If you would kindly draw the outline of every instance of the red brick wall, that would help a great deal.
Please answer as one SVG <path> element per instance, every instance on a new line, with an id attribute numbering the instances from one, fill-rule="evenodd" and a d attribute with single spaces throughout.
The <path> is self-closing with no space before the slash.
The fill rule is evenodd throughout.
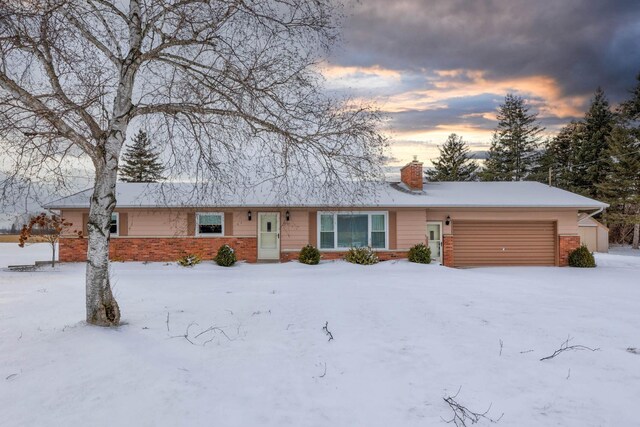
<path id="1" fill-rule="evenodd" d="M 375 253 L 377 253 L 379 260 L 384 261 L 395 259 L 404 259 L 408 257 L 408 251 L 380 251 Z M 321 260 L 336 260 L 343 259 L 347 251 L 341 251 L 339 252 L 321 252 Z M 298 259 L 299 253 L 297 252 L 282 252 L 280 258 L 281 262 L 285 262 Z"/>
<path id="2" fill-rule="evenodd" d="M 410 188 L 416 190 L 423 190 L 423 163 L 417 162 L 415 160 L 405 166 L 401 170 L 401 181 Z"/>
<path id="3" fill-rule="evenodd" d="M 227 244 L 235 249 L 238 260 L 245 260 L 249 262 L 257 262 L 257 238 L 235 238 L 231 237 L 211 238 L 186 238 L 112 238 L 110 242 L 110 259 L 117 261 L 174 261 L 186 253 L 194 253 L 206 260 L 211 260 L 222 245 Z M 66 238 L 60 238 L 59 255 L 61 262 L 82 262 L 86 261 L 88 239 Z"/>
<path id="4" fill-rule="evenodd" d="M 443 235 L 443 265 L 449 267 L 453 267 L 454 263 L 453 240 L 454 236 L 450 235 Z"/>
<path id="5" fill-rule="evenodd" d="M 570 253 L 574 250 L 580 247 L 580 236 L 559 236 L 559 266 L 568 266 L 568 258 Z"/>

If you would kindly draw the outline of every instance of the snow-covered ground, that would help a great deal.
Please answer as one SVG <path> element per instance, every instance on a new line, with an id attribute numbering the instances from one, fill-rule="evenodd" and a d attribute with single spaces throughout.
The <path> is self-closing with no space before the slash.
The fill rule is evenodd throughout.
<path id="1" fill-rule="evenodd" d="M 639 426 L 636 407 L 640 399 L 640 355 L 626 350 L 640 345 L 640 258 L 597 254 L 597 269 L 547 268 L 497 268 L 454 270 L 435 265 L 415 265 L 402 260 L 364 267 L 334 261 L 310 267 L 296 263 L 260 265 L 241 264 L 227 270 L 208 263 L 189 269 L 164 264 L 116 263 L 112 266 L 116 292 L 126 324 L 114 330 L 84 325 L 84 265 L 74 263 L 30 273 L 0 272 L 0 420 L 2 426 L 80 425 L 105 426 L 443 426 L 452 413 L 442 397 L 459 392 L 457 400 L 471 409 L 496 418 L 505 413 L 497 426 Z M 596 351 L 567 351 L 545 362 L 540 359 L 553 353 L 569 335 L 572 343 L 600 349 Z M 34 259 L 46 259 L 48 247 L 37 244 L 26 249 Z M 4 260 L 16 245 L 0 245 Z M 327 322 L 334 339 L 329 342 L 323 327 Z"/>
<path id="2" fill-rule="evenodd" d="M 629 245 L 611 245 L 609 249 L 609 253 L 617 255 L 632 256 L 636 256 L 640 257 L 640 250 L 636 249 L 634 249 Z"/>
<path id="3" fill-rule="evenodd" d="M 22 248 L 19 247 L 17 243 L 0 243 L 0 269 L 3 269 L 10 265 L 26 265 L 33 264 L 37 261 L 51 261 L 52 249 L 49 244 L 37 243 L 28 243 Z M 56 250 L 56 260 L 57 258 L 57 247 Z"/>

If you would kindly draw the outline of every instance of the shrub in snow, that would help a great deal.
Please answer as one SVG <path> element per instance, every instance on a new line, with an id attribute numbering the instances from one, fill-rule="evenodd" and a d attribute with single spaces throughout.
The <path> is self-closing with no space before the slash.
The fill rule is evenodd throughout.
<path id="1" fill-rule="evenodd" d="M 310 244 L 309 244 L 301 249 L 298 259 L 300 261 L 298 262 L 310 265 L 316 265 L 320 262 L 321 255 L 319 250 Z"/>
<path id="2" fill-rule="evenodd" d="M 378 263 L 379 261 L 377 254 L 369 247 L 362 247 L 358 248 L 351 248 L 347 253 L 344 258 L 348 262 L 356 264 L 365 265 L 370 265 Z"/>
<path id="3" fill-rule="evenodd" d="M 178 264 L 184 267 L 191 267 L 201 262 L 201 257 L 195 254 L 186 254 L 177 260 Z"/>
<path id="4" fill-rule="evenodd" d="M 422 243 L 419 243 L 410 248 L 408 255 L 408 261 L 416 263 L 429 264 L 431 261 L 431 251 L 429 247 Z"/>
<path id="5" fill-rule="evenodd" d="M 234 249 L 229 246 L 225 244 L 219 248 L 218 252 L 215 258 L 216 263 L 221 266 L 228 267 L 234 265 L 237 259 L 235 253 Z"/>
<path id="6" fill-rule="evenodd" d="M 586 268 L 591 268 L 596 267 L 595 259 L 592 253 L 588 249 L 586 245 L 582 245 L 570 253 L 568 259 L 569 265 L 573 267 Z"/>

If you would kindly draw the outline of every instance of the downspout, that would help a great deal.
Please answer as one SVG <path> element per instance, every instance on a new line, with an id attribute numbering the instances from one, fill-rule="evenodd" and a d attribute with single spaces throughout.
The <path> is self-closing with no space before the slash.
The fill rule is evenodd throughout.
<path id="1" fill-rule="evenodd" d="M 582 219 L 591 218 L 596 215 L 602 212 L 606 208 L 602 207 L 598 209 L 584 218 Z"/>

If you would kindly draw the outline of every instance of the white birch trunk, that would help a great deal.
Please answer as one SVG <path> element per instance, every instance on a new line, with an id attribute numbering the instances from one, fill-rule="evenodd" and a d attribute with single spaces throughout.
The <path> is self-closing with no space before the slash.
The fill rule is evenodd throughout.
<path id="1" fill-rule="evenodd" d="M 109 272 L 109 251 L 111 216 L 116 206 L 116 187 L 119 157 L 124 143 L 132 109 L 132 96 L 135 72 L 137 65 L 135 57 L 138 55 L 141 36 L 139 4 L 137 0 L 130 0 L 129 21 L 129 40 L 132 46 L 129 53 L 120 66 L 120 77 L 113 108 L 113 118 L 110 122 L 106 139 L 99 152 L 99 158 L 94 160 L 96 177 L 93 194 L 91 199 L 88 223 L 89 242 L 87 255 L 86 290 L 87 323 L 102 326 L 118 326 L 120 319 L 120 309 L 111 291 Z"/>
<path id="2" fill-rule="evenodd" d="M 88 323 L 103 326 L 109 326 L 118 325 L 120 318 L 120 312 L 119 307 L 113 296 L 110 284 L 109 271 L 109 248 L 111 217 L 116 205 L 115 190 L 117 175 L 117 157 L 106 153 L 105 164 L 96 168 L 96 179 L 93 194 L 91 198 L 89 216 L 87 225 L 89 242 L 88 246 L 86 276 L 86 319 Z M 106 147 L 110 146 L 107 141 Z"/>
<path id="3" fill-rule="evenodd" d="M 633 249 L 640 249 L 640 223 L 636 223 L 634 226 L 634 230 L 632 246 Z"/>
<path id="4" fill-rule="evenodd" d="M 90 209 L 87 227 L 89 236 L 86 277 L 86 299 L 87 323 L 103 326 L 118 326 L 120 319 L 120 309 L 111 291 L 109 272 L 109 252 L 111 216 L 116 206 L 116 187 L 119 157 L 125 138 L 130 117 L 133 82 L 132 74 L 126 70 L 131 63 L 125 63 L 121 71 L 122 75 L 114 104 L 114 118 L 110 124 L 109 131 L 100 154 L 100 158 L 95 162 L 95 181 L 93 194 L 90 203 Z"/>

